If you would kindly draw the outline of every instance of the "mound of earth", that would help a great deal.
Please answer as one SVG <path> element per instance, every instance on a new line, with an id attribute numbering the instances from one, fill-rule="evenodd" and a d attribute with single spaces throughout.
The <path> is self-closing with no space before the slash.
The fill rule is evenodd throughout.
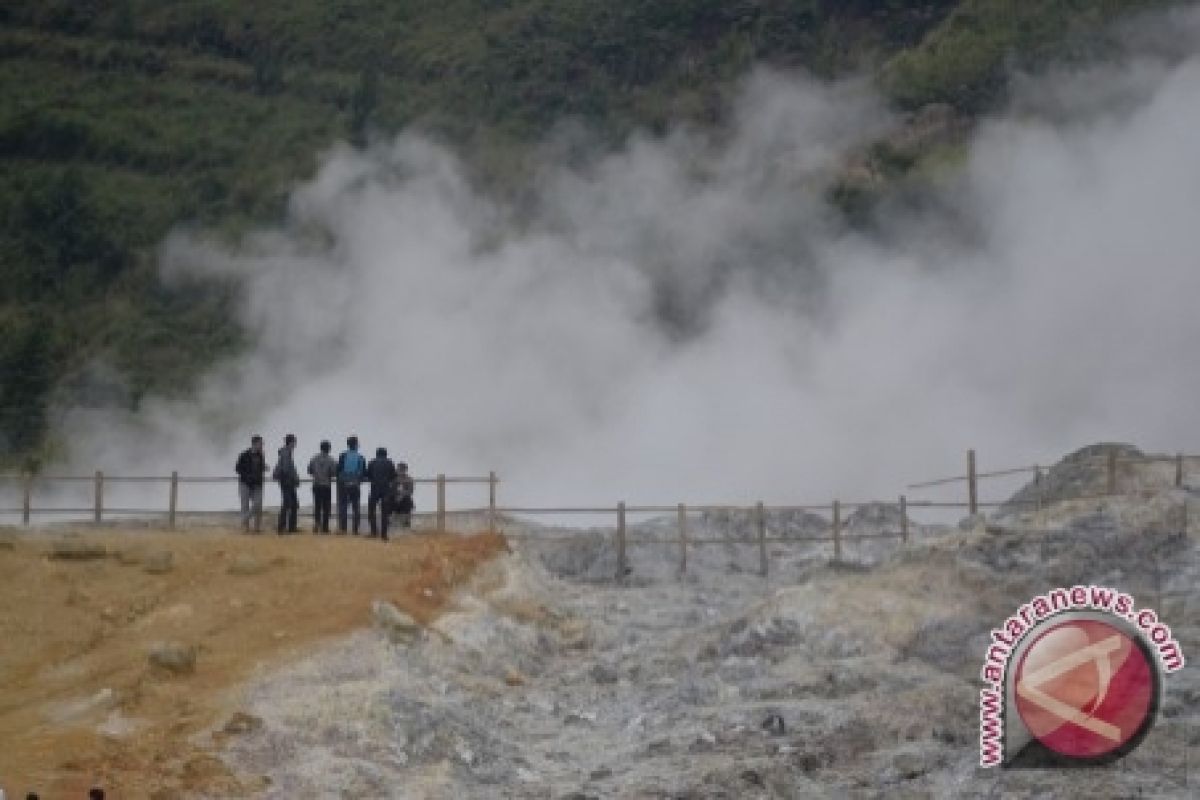
<path id="1" fill-rule="evenodd" d="M 82 797 L 90 785 L 105 785 L 115 797 L 244 796 L 263 787 L 230 771 L 217 756 L 228 739 L 258 724 L 240 708 L 238 687 L 254 676 L 287 665 L 318 644 L 371 625 L 373 603 L 383 601 L 424 626 L 439 616 L 455 587 L 506 545 L 500 536 L 423 535 L 397 538 L 388 544 L 353 537 L 245 536 L 226 532 L 126 533 L 82 530 L 7 535 L 0 556 L 0 779 L 10 797 L 35 789 L 44 797 Z"/>

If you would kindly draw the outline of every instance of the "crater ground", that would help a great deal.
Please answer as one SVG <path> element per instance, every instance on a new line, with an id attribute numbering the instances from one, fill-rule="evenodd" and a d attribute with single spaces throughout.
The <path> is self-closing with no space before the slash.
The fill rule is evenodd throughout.
<path id="1" fill-rule="evenodd" d="M 753 520 L 744 513 L 693 515 L 687 524 L 696 542 L 680 575 L 674 516 L 630 526 L 629 572 L 618 577 L 611 529 L 566 529 L 501 518 L 502 535 L 406 537 L 392 544 L 332 537 L 248 537 L 226 533 L 25 535 L 0 539 L 0 782 L 11 792 L 39 787 L 47 797 L 76 796 L 93 780 L 122 798 L 397 798 L 401 800 L 798 798 L 1195 797 L 1200 759 L 1200 641 L 1197 489 L 1152 461 L 1121 474 L 1122 494 L 1104 495 L 1104 462 L 1072 455 L 1049 470 L 1032 504 L 1014 501 L 991 516 L 968 517 L 957 526 L 909 524 L 908 543 L 877 535 L 896 530 L 899 508 L 866 506 L 844 521 L 852 535 L 840 559 L 812 537 L 828 533 L 830 520 L 804 512 L 768 515 L 770 573 L 760 576 Z M 1104 769 L 983 770 L 978 765 L 978 675 L 992 629 L 1030 598 L 1051 588 L 1084 584 L 1119 587 L 1168 622 L 1189 664 L 1166 678 L 1156 724 L 1139 748 Z"/>
<path id="2" fill-rule="evenodd" d="M 829 520 L 802 514 L 769 517 L 771 574 L 760 577 L 753 522 L 746 515 L 695 515 L 688 525 L 697 540 L 719 540 L 690 551 L 687 574 L 679 576 L 673 517 L 632 526 L 629 539 L 657 541 L 629 549 L 630 573 L 617 580 L 612 530 L 567 530 L 502 519 L 514 551 L 484 565 L 422 637 L 398 643 L 368 631 L 331 644 L 245 687 L 244 705 L 263 725 L 230 741 L 223 757 L 242 774 L 263 776 L 265 798 L 379 797 L 419 800 L 692 800 L 724 798 L 1194 798 L 1200 739 L 1200 672 L 1192 664 L 1166 678 L 1164 699 L 1154 729 L 1138 749 L 1107 769 L 984 770 L 978 766 L 979 673 L 992 629 L 1036 594 L 1055 586 L 1094 583 L 1122 588 L 1168 621 L 1185 654 L 1200 652 L 1195 599 L 1200 558 L 1194 523 L 1195 492 L 1147 465 L 1124 495 L 1070 500 L 1105 475 L 1069 460 L 1055 467 L 1041 510 L 1007 510 L 954 527 L 910 524 L 910 542 L 865 538 L 847 544 L 841 560 L 833 560 L 830 546 L 802 540 L 828 527 Z M 851 517 L 846 527 L 862 535 L 895 528 L 898 509 L 883 506 Z"/>

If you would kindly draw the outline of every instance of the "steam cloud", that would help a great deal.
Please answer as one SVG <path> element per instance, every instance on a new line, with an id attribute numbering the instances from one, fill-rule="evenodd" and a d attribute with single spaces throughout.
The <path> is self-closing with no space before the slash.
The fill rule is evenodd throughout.
<path id="1" fill-rule="evenodd" d="M 213 372 L 189 403 L 160 402 L 120 424 L 79 415 L 75 459 L 88 467 L 226 474 L 249 432 L 262 432 L 270 444 L 297 432 L 302 453 L 355 431 L 369 450 L 382 443 L 421 474 L 501 474 L 504 502 L 793 502 L 894 497 L 908 481 L 960 471 L 962 450 L 973 445 L 992 467 L 1022 464 L 1098 440 L 1125 440 L 1170 452 L 1197 449 L 1200 326 L 1200 35 L 1168 37 L 1156 26 L 1136 30 L 1122 63 L 1022 81 L 1009 114 L 984 123 L 972 140 L 966 164 L 919 205 L 889 211 L 875 233 L 855 232 L 841 223 L 824 198 L 847 155 L 896 124 L 866 86 L 760 72 L 748 80 L 725 137 L 681 129 L 665 138 L 634 137 L 621 151 L 574 165 L 550 142 L 533 200 L 518 209 L 473 192 L 454 153 L 412 134 L 361 151 L 340 145 L 325 155 L 316 178 L 295 190 L 286 226 L 256 234 L 234 250 L 190 233 L 173 236 L 163 246 L 164 274 L 238 276 L 245 287 L 237 314 L 257 340 L 250 354 Z M 1200 33 L 1200 13 L 1176 14 L 1170 28 Z"/>

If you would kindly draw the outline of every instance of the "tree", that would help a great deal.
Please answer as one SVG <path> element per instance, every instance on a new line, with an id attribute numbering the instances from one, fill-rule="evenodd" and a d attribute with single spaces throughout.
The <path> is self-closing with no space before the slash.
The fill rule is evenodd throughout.
<path id="1" fill-rule="evenodd" d="M 373 67 L 368 67 L 360 73 L 359 80 L 351 100 L 350 117 L 350 136 L 352 143 L 358 146 L 365 146 L 367 129 L 378 106 L 378 71 Z"/>
<path id="2" fill-rule="evenodd" d="M 267 95 L 279 93 L 285 87 L 283 64 L 283 59 L 275 47 L 261 43 L 251 51 L 251 61 L 254 73 L 254 84 L 256 92 L 260 95 Z"/>
<path id="3" fill-rule="evenodd" d="M 45 404 L 52 384 L 52 318 L 43 311 L 37 310 L 30 313 L 18 313 L 0 317 L 0 433 L 0 458 L 29 451 L 40 443 L 46 431 L 47 417 Z"/>

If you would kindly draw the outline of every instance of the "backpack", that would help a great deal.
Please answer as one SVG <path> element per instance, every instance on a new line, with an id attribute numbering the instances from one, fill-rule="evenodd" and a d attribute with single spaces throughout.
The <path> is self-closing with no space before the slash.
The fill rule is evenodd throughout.
<path id="1" fill-rule="evenodd" d="M 339 482 L 350 488 L 357 488 L 361 483 L 365 469 L 365 459 L 360 453 L 348 449 L 342 456 L 342 468 L 338 476 Z"/>

